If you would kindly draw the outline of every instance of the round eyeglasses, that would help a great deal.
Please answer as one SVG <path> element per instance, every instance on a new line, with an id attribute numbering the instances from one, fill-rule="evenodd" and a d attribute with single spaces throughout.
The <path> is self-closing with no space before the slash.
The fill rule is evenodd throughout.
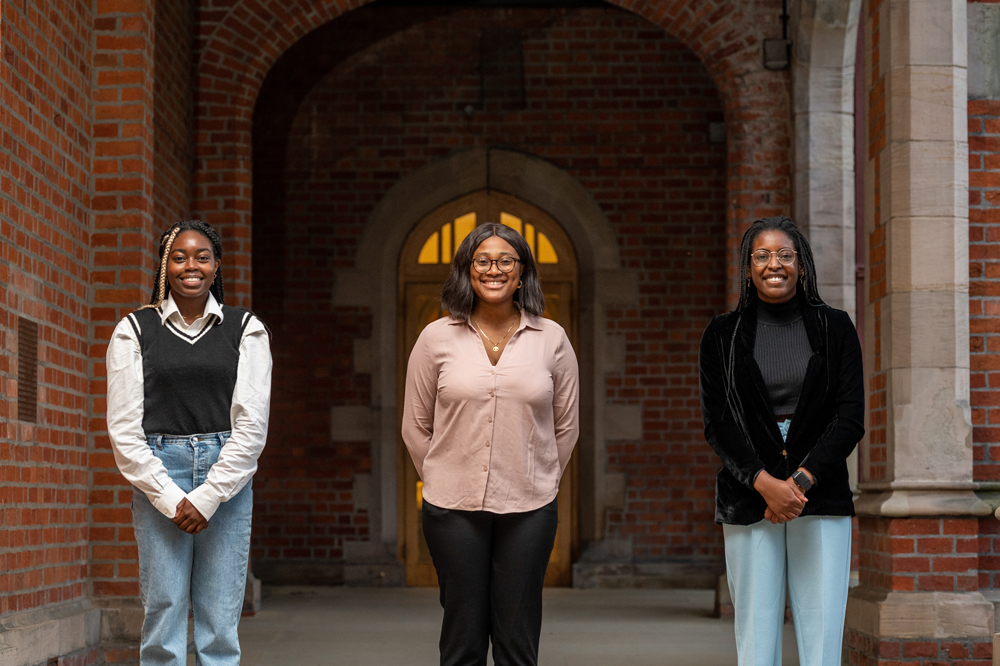
<path id="1" fill-rule="evenodd" d="M 777 255 L 778 262 L 784 266 L 789 266 L 794 262 L 797 252 L 789 248 L 783 248 L 775 252 L 761 249 L 754 252 L 751 256 L 752 261 L 755 266 L 759 268 L 763 268 L 769 264 L 772 256 Z"/>
<path id="2" fill-rule="evenodd" d="M 487 273 L 495 263 L 500 272 L 507 273 L 512 271 L 515 265 L 520 260 L 515 258 L 506 256 L 493 260 L 483 256 L 474 258 L 472 264 L 476 271 L 480 273 Z"/>

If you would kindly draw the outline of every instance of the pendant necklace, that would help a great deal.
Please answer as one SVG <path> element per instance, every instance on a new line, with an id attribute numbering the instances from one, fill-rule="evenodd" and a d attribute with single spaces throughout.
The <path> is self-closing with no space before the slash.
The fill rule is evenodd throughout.
<path id="1" fill-rule="evenodd" d="M 474 317 L 470 315 L 474 324 L 482 335 L 489 343 L 493 345 L 492 349 L 495 353 L 500 351 L 499 345 L 505 340 L 517 319 L 516 314 L 514 319 L 511 323 L 503 337 L 497 342 L 492 341 L 485 333 Z"/>

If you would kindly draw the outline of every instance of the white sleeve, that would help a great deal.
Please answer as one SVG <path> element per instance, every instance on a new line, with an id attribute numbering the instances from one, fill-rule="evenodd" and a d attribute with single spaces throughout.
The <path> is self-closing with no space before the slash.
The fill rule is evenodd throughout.
<path id="1" fill-rule="evenodd" d="M 148 444 L 142 427 L 144 403 L 143 372 L 143 361 L 140 346 L 132 326 L 126 318 L 115 327 L 106 355 L 107 383 L 107 404 L 106 415 L 108 431 L 116 463 L 126 480 L 143 492 L 154 506 L 168 518 L 174 518 L 177 505 L 186 495 L 170 477 L 162 462 L 154 455 Z"/>
<path id="2" fill-rule="evenodd" d="M 265 445 L 268 425 L 272 363 L 269 336 L 265 327 L 256 317 L 248 314 L 251 318 L 246 327 L 241 341 L 236 383 L 231 408 L 232 435 L 223 447 L 217 462 L 212 466 L 204 483 L 187 495 L 188 499 L 206 519 L 211 519 L 221 503 L 229 500 L 243 489 L 257 470 L 257 460 Z"/>

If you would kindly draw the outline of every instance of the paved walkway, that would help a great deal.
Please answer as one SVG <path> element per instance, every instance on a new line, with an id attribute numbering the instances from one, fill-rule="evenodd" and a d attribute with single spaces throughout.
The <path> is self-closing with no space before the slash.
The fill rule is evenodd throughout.
<path id="1" fill-rule="evenodd" d="M 328 587 L 276 587 L 264 589 L 264 609 L 255 616 L 243 619 L 240 630 L 243 653 L 242 666 L 438 666 L 437 642 L 441 616 L 436 590 L 409 588 L 383 589 Z M 543 666 L 737 666 L 732 621 L 712 618 L 713 593 L 701 590 L 595 590 L 547 589 L 539 664 Z M 785 627 L 785 666 L 798 666 L 791 624 Z"/>

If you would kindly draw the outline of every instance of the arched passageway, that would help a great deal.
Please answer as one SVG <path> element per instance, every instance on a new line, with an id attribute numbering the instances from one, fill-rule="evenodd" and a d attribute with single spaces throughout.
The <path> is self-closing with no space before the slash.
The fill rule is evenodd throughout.
<path id="1" fill-rule="evenodd" d="M 241 269 L 232 281 L 234 292 L 246 300 L 250 291 L 250 219 L 253 112 L 272 67 L 311 33 L 328 34 L 318 30 L 367 7 L 370 2 L 349 3 L 344 0 L 309 0 L 287 7 L 275 7 L 261 0 L 242 0 L 200 16 L 195 115 L 196 150 L 194 211 L 226 229 L 231 251 L 242 259 L 236 262 Z M 709 3 L 672 3 L 668 5 L 640 0 L 610 0 L 606 3 L 587 0 L 553 1 L 552 11 L 574 11 L 578 8 L 618 6 L 659 27 L 692 51 L 705 67 L 720 96 L 725 113 L 728 163 L 725 204 L 728 214 L 727 236 L 730 248 L 735 247 L 742 224 L 757 217 L 788 211 L 791 187 L 788 166 L 791 142 L 787 120 L 790 109 L 787 74 L 765 71 L 759 51 L 762 39 L 776 27 L 732 0 Z M 426 13 L 422 4 L 384 0 L 370 7 Z M 316 75 L 312 60 L 300 72 L 306 78 Z M 339 36 L 347 44 L 358 44 L 356 37 Z M 500 16 L 509 9 L 485 6 Z M 460 9 L 462 5 L 449 4 L 444 13 Z M 731 288 L 736 284 L 735 270 L 730 267 Z"/>
<path id="2" fill-rule="evenodd" d="M 317 55 L 321 42 L 305 42 L 276 65 L 272 76 L 287 76 L 283 83 L 266 81 L 253 123 L 261 129 L 254 160 L 254 308 L 274 325 L 278 351 L 271 445 L 261 464 L 255 557 L 257 572 L 271 580 L 350 580 L 377 571 L 396 581 L 401 577 L 397 424 L 399 254 L 411 230 L 433 210 L 477 191 L 497 191 L 537 208 L 564 228 L 578 256 L 580 281 L 575 295 L 586 421 L 578 452 L 577 525 L 580 580 L 592 580 L 592 562 L 643 560 L 707 585 L 720 570 L 720 536 L 712 520 L 714 460 L 703 442 L 697 403 L 697 345 L 704 322 L 726 305 L 726 144 L 717 140 L 726 113 L 708 71 L 687 47 L 648 20 L 607 4 L 571 9 L 464 9 L 432 15 L 377 4 L 359 10 L 350 26 L 362 47 L 350 57 L 334 56 L 337 20 L 325 29 L 327 51 Z M 369 41 L 358 28 L 365 11 L 372 26 L 400 25 L 410 15 L 415 24 Z M 323 76 L 294 78 L 299 64 L 338 59 Z M 492 61 L 518 76 L 487 76 Z"/>
<path id="3" fill-rule="evenodd" d="M 117 320 L 147 296 L 156 253 L 155 229 L 181 215 L 203 217 L 223 228 L 229 301 L 249 306 L 254 285 L 282 338 L 305 346 L 308 364 L 282 358 L 286 382 L 277 391 L 288 427 L 264 461 L 287 482 L 264 492 L 262 513 L 290 517 L 264 526 L 256 554 L 339 565 L 339 580 L 382 569 L 392 529 L 394 462 L 383 454 L 394 429 L 384 347 L 395 275 L 399 246 L 422 214 L 485 186 L 484 166 L 516 196 L 553 215 L 580 244 L 580 340 L 592 383 L 585 393 L 592 427 L 580 448 L 581 487 L 579 572 L 594 562 L 649 566 L 676 541 L 696 543 L 674 528 L 710 501 L 695 459 L 692 489 L 654 486 L 647 467 L 701 450 L 700 440 L 657 440 L 668 419 L 685 438 L 695 430 L 685 358 L 695 306 L 708 316 L 728 290 L 699 292 L 686 278 L 717 266 L 676 255 L 676 213 L 649 193 L 674 192 L 683 178 L 647 185 L 656 170 L 693 174 L 656 139 L 674 119 L 653 108 L 658 85 L 621 86 L 629 57 L 649 64 L 670 37 L 703 67 L 696 80 L 711 82 L 727 132 L 718 219 L 730 251 L 742 223 L 761 215 L 792 210 L 825 238 L 823 284 L 848 308 L 852 283 L 848 255 L 851 33 L 861 0 L 789 2 L 792 71 L 764 71 L 761 42 L 781 36 L 780 1 L 545 0 L 544 10 L 574 22 L 587 12 L 615 10 L 638 24 L 634 49 L 607 35 L 623 28 L 617 19 L 599 22 L 596 40 L 579 24 L 548 23 L 538 29 L 563 32 L 567 46 L 545 65 L 562 69 L 543 89 L 552 95 L 590 77 L 556 112 L 548 106 L 533 117 L 545 131 L 512 135 L 508 119 L 532 116 L 506 107 L 489 119 L 463 97 L 441 98 L 430 114 L 442 132 L 414 132 L 406 95 L 396 99 L 395 146 L 375 146 L 386 108 L 330 125 L 331 115 L 307 99 L 334 68 L 376 72 L 382 46 L 418 36 L 422 26 L 486 7 L 496 29 L 486 49 L 502 63 L 512 52 L 507 11 L 494 0 L 451 1 L 444 11 L 406 1 L 343 0 L 54 3 L 3 3 L 5 115 L 1 120 L 10 166 L 5 198 L 6 315 L 8 413 L 36 399 L 38 419 L 7 428 L 5 468 L 16 503 L 5 530 L 14 550 L 1 640 L 25 666 L 57 657 L 56 648 L 36 640 L 38 621 L 59 638 L 60 659 L 101 660 L 94 632 L 67 632 L 98 625 L 113 651 L 137 638 L 138 579 L 128 491 L 110 456 L 102 397 L 106 340 Z M 861 661 L 900 655 L 914 641 L 940 662 L 960 652 L 988 659 L 995 614 L 988 595 L 996 577 L 997 432 L 994 422 L 996 347 L 997 102 L 995 2 L 864 1 L 864 73 L 857 88 L 861 122 L 867 288 L 863 290 L 871 434 L 862 451 L 860 585 L 852 596 L 848 643 Z M 350 185 L 339 190 L 316 177 L 319 157 L 302 160 L 311 129 L 350 128 L 355 166 L 328 172 Z M 510 102 L 509 68 L 492 69 L 491 101 Z M 283 74 L 291 85 L 277 92 L 263 84 L 294 53 L 307 55 Z M 254 110 L 270 100 L 286 115 L 254 126 Z M 286 157 L 278 187 L 253 168 Z M 451 45 L 437 41 L 399 64 L 405 69 Z M 349 91 L 362 106 L 392 78 L 378 77 L 379 88 Z M 419 179 L 441 167 L 452 190 Z M 278 150 L 263 160 L 253 154 L 254 137 Z M 382 170 L 379 151 L 397 151 L 398 165 Z M 294 162 L 300 189 L 284 199 Z M 412 11 L 394 24 L 384 20 L 388 9 Z M 479 90 L 486 82 L 478 69 L 464 90 Z M 38 392 L 23 391 L 37 361 Z M 466 50 L 466 63 L 481 61 L 483 49 Z M 575 132 L 586 118 L 598 118 L 586 132 Z M 297 154 L 287 151 L 297 126 Z"/>

